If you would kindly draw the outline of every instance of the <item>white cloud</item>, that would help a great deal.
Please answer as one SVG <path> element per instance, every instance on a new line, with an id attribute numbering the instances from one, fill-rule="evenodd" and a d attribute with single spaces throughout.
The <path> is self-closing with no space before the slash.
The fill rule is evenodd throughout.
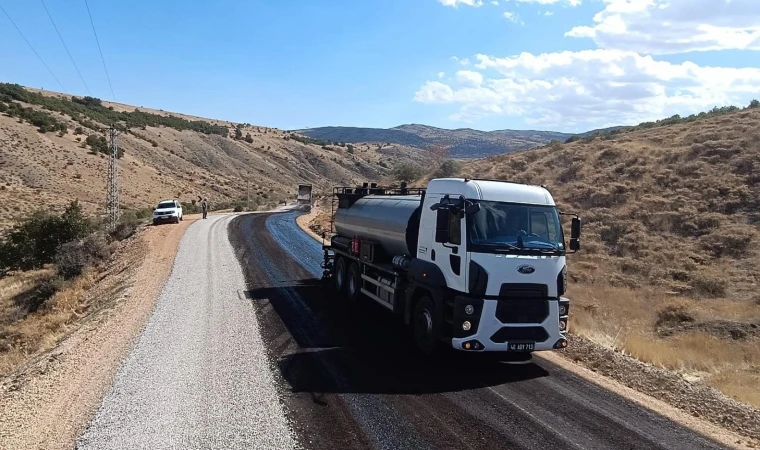
<path id="1" fill-rule="evenodd" d="M 469 58 L 465 58 L 460 60 L 459 59 L 459 63 L 464 66 L 467 66 L 471 64 Z"/>
<path id="2" fill-rule="evenodd" d="M 557 3 L 564 3 L 570 6 L 580 6 L 583 0 L 516 0 L 517 2 L 526 3 L 534 3 L 542 5 L 549 5 Z M 631 0 L 636 1 L 638 0 Z"/>
<path id="3" fill-rule="evenodd" d="M 492 0 L 494 1 L 491 1 L 491 4 L 495 6 L 498 6 L 499 4 L 500 3 L 496 0 Z"/>
<path id="4" fill-rule="evenodd" d="M 552 16 L 554 13 L 551 11 L 547 11 L 543 14 L 546 16 Z"/>
<path id="5" fill-rule="evenodd" d="M 525 24 L 525 22 L 519 18 L 519 16 L 515 13 L 507 11 L 503 13 L 503 16 L 508 20 L 514 23 L 517 23 L 523 25 Z"/>
<path id="6" fill-rule="evenodd" d="M 744 104 L 757 95 L 757 87 L 760 83 L 760 68 L 727 68 L 699 66 L 690 62 L 675 64 L 629 51 L 596 49 L 577 52 L 567 51 L 537 55 L 526 53 L 511 57 L 499 58 L 481 54 L 476 55 L 478 71 L 457 71 L 456 82 L 451 85 L 436 81 L 428 81 L 415 94 L 414 100 L 423 103 L 443 103 L 459 105 L 459 112 L 451 117 L 456 120 L 467 121 L 495 115 L 522 115 L 528 124 L 567 130 L 582 128 L 586 129 L 613 124 L 632 124 L 677 114 L 686 115 L 729 104 Z M 493 76 L 483 77 L 483 71 Z"/>
<path id="7" fill-rule="evenodd" d="M 461 70 L 456 73 L 456 78 L 459 83 L 466 85 L 475 86 L 480 86 L 483 82 L 483 75 L 478 72 L 467 70 Z"/>
<path id="8" fill-rule="evenodd" d="M 438 77 L 441 78 L 443 78 L 445 76 L 445 72 L 442 71 L 438 73 Z"/>
<path id="9" fill-rule="evenodd" d="M 569 37 L 592 38 L 599 48 L 629 50 L 649 54 L 673 54 L 694 51 L 725 50 L 729 49 L 760 50 L 760 0 L 603 0 L 605 4 L 604 10 L 594 15 L 594 26 L 577 26 L 564 34 Z M 546 2 L 552 0 L 537 0 Z"/>
<path id="10" fill-rule="evenodd" d="M 475 7 L 479 7 L 483 5 L 483 0 L 438 0 L 442 5 L 447 6 L 451 6 L 457 8 L 459 4 Z"/>

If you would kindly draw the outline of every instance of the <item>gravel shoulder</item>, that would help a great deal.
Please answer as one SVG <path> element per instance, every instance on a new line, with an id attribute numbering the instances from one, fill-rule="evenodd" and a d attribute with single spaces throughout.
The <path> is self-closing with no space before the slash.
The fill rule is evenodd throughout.
<path id="1" fill-rule="evenodd" d="M 114 262 L 104 277 L 88 295 L 110 297 L 107 306 L 84 318 L 81 325 L 67 336 L 53 349 L 35 358 L 15 373 L 0 381 L 0 448 L 16 449 L 27 448 L 64 449 L 73 448 L 76 437 L 87 425 L 111 381 L 119 363 L 130 350 L 134 337 L 138 335 L 153 308 L 155 301 L 171 270 L 180 240 L 188 227 L 196 220 L 198 216 L 188 216 L 179 224 L 145 228 Z"/>
<path id="2" fill-rule="evenodd" d="M 145 327 L 128 356 L 123 361 L 91 423 L 77 441 L 77 448 L 261 448 L 284 449 L 297 447 L 280 402 L 253 306 L 246 296 L 246 283 L 227 234 L 228 224 L 236 214 L 209 216 L 190 227 L 181 240 L 172 272 Z"/>

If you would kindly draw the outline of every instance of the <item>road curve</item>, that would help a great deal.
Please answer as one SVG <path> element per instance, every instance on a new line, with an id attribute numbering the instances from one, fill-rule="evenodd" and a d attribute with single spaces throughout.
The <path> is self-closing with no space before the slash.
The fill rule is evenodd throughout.
<path id="1" fill-rule="evenodd" d="M 248 285 L 247 297 L 253 306 L 273 372 L 297 440 L 308 449 L 358 448 L 365 449 L 537 449 L 541 448 L 584 449 L 718 449 L 722 445 L 541 359 L 525 365 L 502 365 L 479 361 L 476 355 L 455 355 L 448 361 L 424 364 L 413 352 L 405 329 L 384 310 L 368 301 L 350 314 L 339 308 L 318 282 L 322 248 L 297 227 L 294 213 L 242 215 L 230 222 L 230 236 Z"/>
<path id="2" fill-rule="evenodd" d="M 172 270 L 150 318 L 131 351 L 119 368 L 112 384 L 88 427 L 78 439 L 77 449 L 146 448 L 157 449 L 168 448 L 285 449 L 296 448 L 296 441 L 278 398 L 273 375 L 269 368 L 254 308 L 244 295 L 245 281 L 227 235 L 228 225 L 234 215 L 212 215 L 191 225 L 182 239 Z"/>

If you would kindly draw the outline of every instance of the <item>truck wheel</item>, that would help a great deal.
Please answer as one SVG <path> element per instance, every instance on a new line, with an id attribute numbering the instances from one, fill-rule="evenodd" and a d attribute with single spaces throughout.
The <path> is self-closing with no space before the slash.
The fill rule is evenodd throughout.
<path id="1" fill-rule="evenodd" d="M 432 300 L 428 297 L 421 297 L 416 304 L 413 320 L 413 330 L 415 342 L 418 349 L 424 354 L 429 356 L 434 354 L 438 349 L 438 324 L 435 318 L 435 306 Z"/>
<path id="2" fill-rule="evenodd" d="M 348 270 L 346 283 L 347 287 L 347 300 L 352 303 L 355 303 L 358 299 L 360 294 L 361 280 L 357 263 L 351 263 Z"/>
<path id="3" fill-rule="evenodd" d="M 346 275 L 345 260 L 341 257 L 335 258 L 333 278 L 334 284 L 334 288 L 336 292 L 339 296 L 342 296 L 345 290 L 345 281 Z"/>

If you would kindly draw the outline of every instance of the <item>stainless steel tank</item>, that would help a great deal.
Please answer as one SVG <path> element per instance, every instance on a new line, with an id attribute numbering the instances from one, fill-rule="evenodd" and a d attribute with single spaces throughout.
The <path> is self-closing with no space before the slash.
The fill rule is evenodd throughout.
<path id="1" fill-rule="evenodd" d="M 338 234 L 348 238 L 358 237 L 377 241 L 389 257 L 400 255 L 416 257 L 416 252 L 419 230 L 419 221 L 421 210 L 421 197 L 416 195 L 402 196 L 369 195 L 357 200 L 350 208 L 338 208 L 335 214 L 334 223 Z"/>

